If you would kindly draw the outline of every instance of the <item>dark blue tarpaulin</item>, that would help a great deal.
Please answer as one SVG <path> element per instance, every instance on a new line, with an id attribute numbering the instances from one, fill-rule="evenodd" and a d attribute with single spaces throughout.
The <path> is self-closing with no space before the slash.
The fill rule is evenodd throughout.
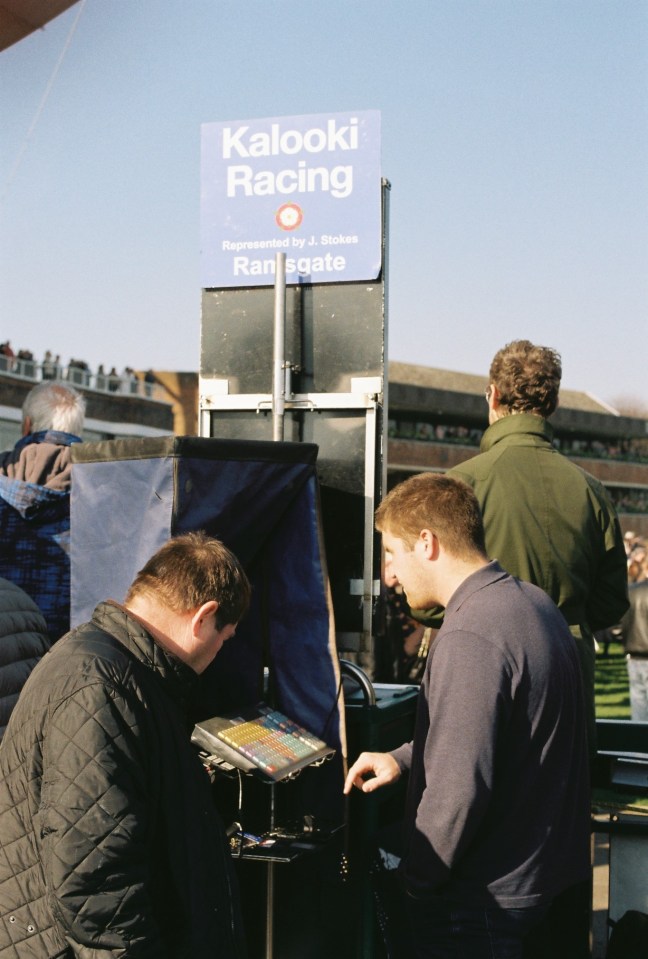
<path id="1" fill-rule="evenodd" d="M 252 610 L 238 628 L 235 642 L 228 643 L 203 676 L 202 719 L 265 699 L 339 750 L 341 735 L 338 664 L 326 569 L 321 537 L 316 469 L 317 447 L 311 444 L 235 441 L 188 437 L 170 437 L 80 444 L 74 447 L 71 511 L 71 563 L 72 625 L 88 620 L 98 601 L 111 598 L 121 602 L 131 581 L 152 553 L 172 535 L 199 529 L 218 537 L 240 558 L 253 584 Z"/>

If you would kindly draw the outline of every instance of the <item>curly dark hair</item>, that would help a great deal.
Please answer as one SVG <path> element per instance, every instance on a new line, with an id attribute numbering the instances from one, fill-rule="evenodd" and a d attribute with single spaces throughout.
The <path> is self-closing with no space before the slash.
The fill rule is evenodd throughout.
<path id="1" fill-rule="evenodd" d="M 500 395 L 500 405 L 508 412 L 530 412 L 538 414 L 546 418 L 556 410 L 562 373 L 561 358 L 558 352 L 548 347 L 538 346 L 527 340 L 517 340 L 509 343 L 496 353 L 490 367 L 490 382 L 496 386 Z"/>

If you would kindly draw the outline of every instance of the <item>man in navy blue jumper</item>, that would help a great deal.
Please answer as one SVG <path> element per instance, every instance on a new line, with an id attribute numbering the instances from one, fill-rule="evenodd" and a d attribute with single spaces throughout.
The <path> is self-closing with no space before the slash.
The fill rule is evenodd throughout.
<path id="1" fill-rule="evenodd" d="M 584 709 L 579 662 L 574 639 L 556 606 L 541 589 L 512 577 L 486 556 L 482 521 L 476 497 L 468 485 L 448 476 L 426 474 L 410 478 L 391 491 L 377 510 L 376 526 L 382 532 L 388 575 L 400 583 L 412 608 L 444 605 L 446 617 L 430 652 L 418 702 L 414 740 L 390 753 L 362 753 L 347 775 L 345 793 L 355 786 L 368 793 L 409 774 L 401 873 L 419 959 L 522 957 L 524 937 L 543 917 L 555 895 L 590 875 L 590 809 Z"/>

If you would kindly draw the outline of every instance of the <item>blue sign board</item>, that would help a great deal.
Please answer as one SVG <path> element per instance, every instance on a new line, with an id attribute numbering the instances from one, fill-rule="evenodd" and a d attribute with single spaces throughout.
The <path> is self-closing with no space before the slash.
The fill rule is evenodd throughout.
<path id="1" fill-rule="evenodd" d="M 380 113 L 376 111 L 353 112 L 203 124 L 202 131 L 201 198 L 201 275 L 203 288 L 273 286 L 277 251 L 286 253 L 286 281 L 290 284 L 376 280 L 381 270 L 381 214 Z"/>

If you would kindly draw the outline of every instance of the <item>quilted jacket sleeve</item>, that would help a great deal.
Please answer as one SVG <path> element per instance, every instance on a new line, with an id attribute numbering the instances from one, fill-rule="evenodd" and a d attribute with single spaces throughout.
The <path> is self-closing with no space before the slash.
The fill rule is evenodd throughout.
<path id="1" fill-rule="evenodd" d="M 147 720 L 134 689 L 123 685 L 119 691 L 106 682 L 93 682 L 79 689 L 53 712 L 44 746 L 44 776 L 40 812 L 40 853 L 44 868 L 50 905 L 76 958 L 89 959 L 127 956 L 131 959 L 163 959 L 166 955 L 148 893 L 150 861 L 146 847 L 154 811 L 154 775 L 148 767 L 146 741 Z"/>

